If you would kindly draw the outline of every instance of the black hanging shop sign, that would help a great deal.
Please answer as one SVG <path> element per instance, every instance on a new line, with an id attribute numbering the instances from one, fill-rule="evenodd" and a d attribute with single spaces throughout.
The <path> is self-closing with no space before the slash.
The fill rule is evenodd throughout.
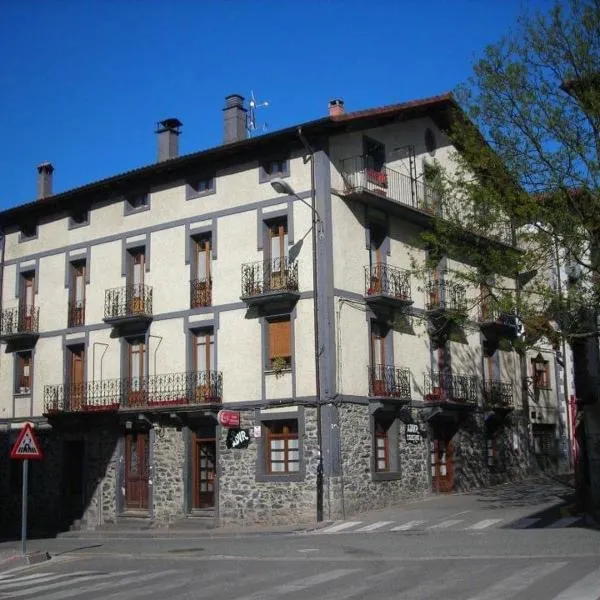
<path id="1" fill-rule="evenodd" d="M 421 437 L 418 424 L 413 423 L 413 424 L 406 424 L 406 430 L 405 434 L 407 443 L 417 444 L 421 443 Z"/>
<path id="2" fill-rule="evenodd" d="M 249 429 L 229 429 L 226 440 L 226 447 L 229 449 L 244 449 L 248 447 L 250 440 L 250 436 Z"/>

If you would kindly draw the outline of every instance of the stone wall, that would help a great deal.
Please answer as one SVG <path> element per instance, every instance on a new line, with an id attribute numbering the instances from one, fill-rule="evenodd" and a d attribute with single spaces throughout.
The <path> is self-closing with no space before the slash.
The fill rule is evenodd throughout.
<path id="1" fill-rule="evenodd" d="M 258 444 L 264 443 L 263 438 L 251 439 L 248 448 L 242 450 L 226 449 L 226 430 L 221 431 L 218 450 L 219 456 L 218 478 L 219 482 L 219 519 L 221 526 L 233 523 L 241 525 L 262 524 L 281 524 L 308 523 L 315 520 L 316 508 L 316 476 L 318 462 L 316 416 L 315 410 L 307 408 L 304 411 L 304 434 L 303 439 L 305 467 L 305 478 L 299 482 L 256 482 L 256 468 Z M 258 424 L 254 410 L 241 412 L 241 428 L 251 428 Z"/>
<path id="2" fill-rule="evenodd" d="M 186 451 L 184 434 L 172 426 L 162 426 L 155 429 L 154 442 L 154 463 L 151 475 L 153 488 L 153 516 L 155 522 L 165 524 L 184 516 L 184 462 Z"/>

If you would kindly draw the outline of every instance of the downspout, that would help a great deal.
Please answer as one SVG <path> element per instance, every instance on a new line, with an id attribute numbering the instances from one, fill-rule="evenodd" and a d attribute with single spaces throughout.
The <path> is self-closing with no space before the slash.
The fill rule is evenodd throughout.
<path id="1" fill-rule="evenodd" d="M 316 517 L 317 523 L 323 521 L 323 489 L 324 485 L 323 476 L 322 418 L 322 408 L 320 374 L 319 314 L 318 300 L 317 251 L 317 228 L 319 224 L 317 219 L 314 156 L 314 151 L 307 141 L 302 132 L 302 128 L 298 126 L 297 131 L 299 139 L 310 156 L 311 178 L 312 235 L 312 253 L 313 287 L 314 348 L 315 354 L 315 384 L 316 406 L 316 416 L 318 459 L 316 481 Z"/>

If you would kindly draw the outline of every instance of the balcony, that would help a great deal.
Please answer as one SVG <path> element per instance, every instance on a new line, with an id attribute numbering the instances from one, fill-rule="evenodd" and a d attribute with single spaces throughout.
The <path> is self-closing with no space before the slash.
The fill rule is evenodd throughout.
<path id="1" fill-rule="evenodd" d="M 483 402 L 485 407 L 489 409 L 511 409 L 514 407 L 513 400 L 513 387 L 511 382 L 505 382 L 498 380 L 485 380 L 483 383 Z"/>
<path id="2" fill-rule="evenodd" d="M 193 308 L 207 307 L 212 305 L 212 280 L 204 278 L 206 279 L 195 279 L 190 281 L 190 307 Z"/>
<path id="3" fill-rule="evenodd" d="M 283 309 L 290 310 L 299 298 L 298 283 L 298 263 L 290 260 L 286 257 L 265 261 L 261 261 L 243 264 L 241 270 L 241 299 L 250 307 L 254 307 L 266 312 Z"/>
<path id="4" fill-rule="evenodd" d="M 435 405 L 450 405 L 461 406 L 470 405 L 474 407 L 478 404 L 478 400 L 480 391 L 480 384 L 478 376 L 460 375 L 431 371 L 425 374 L 424 387 L 424 400 L 426 404 Z"/>
<path id="5" fill-rule="evenodd" d="M 106 412 L 133 409 L 152 409 L 186 407 L 220 404 L 222 396 L 222 373 L 217 371 L 203 371 L 166 374 L 146 377 L 113 379 L 88 382 L 77 384 L 45 385 L 44 390 L 44 414 Z"/>
<path id="6" fill-rule="evenodd" d="M 381 307 L 400 308 L 412 305 L 413 301 L 411 296 L 410 277 L 410 272 L 382 263 L 377 263 L 374 265 L 365 267 L 365 301 L 374 309 Z"/>
<path id="7" fill-rule="evenodd" d="M 4 309 L 0 314 L 0 340 L 7 342 L 18 342 L 24 344 L 34 342 L 39 336 L 39 307 L 31 306 L 20 306 L 18 307 Z"/>
<path id="8" fill-rule="evenodd" d="M 410 370 L 407 368 L 398 368 L 392 365 L 382 365 L 377 365 L 368 367 L 369 386 L 369 398 L 390 399 L 406 402 L 411 402 Z"/>
<path id="9" fill-rule="evenodd" d="M 70 328 L 83 326 L 85 323 L 85 301 L 73 301 L 68 303 L 68 327 Z"/>
<path id="10" fill-rule="evenodd" d="M 152 319 L 152 296 L 153 292 L 151 287 L 143 284 L 136 284 L 123 287 L 105 290 L 104 318 L 103 321 L 115 326 L 138 325 L 147 325 Z"/>
<path id="11" fill-rule="evenodd" d="M 342 160 L 340 167 L 342 185 L 339 193 L 346 199 L 355 200 L 392 214 L 419 225 L 427 225 L 433 216 L 443 217 L 442 199 L 434 188 L 405 174 L 386 166 L 375 169 L 368 158 L 360 155 Z M 508 223 L 494 223 L 494 225 L 478 232 L 464 230 L 465 235 L 486 238 L 500 242 L 505 245 L 513 245 L 512 230 Z"/>
<path id="12" fill-rule="evenodd" d="M 478 318 L 478 320 L 482 333 L 489 339 L 498 339 L 502 338 L 509 339 L 515 339 L 518 334 L 518 321 L 516 315 L 510 312 L 503 311 L 488 297 L 481 302 Z"/>
<path id="13" fill-rule="evenodd" d="M 462 285 L 447 281 L 430 281 L 426 286 L 425 290 L 426 298 L 426 311 L 431 315 L 435 315 L 443 313 L 450 313 L 466 315 L 467 311 L 466 290 Z"/>

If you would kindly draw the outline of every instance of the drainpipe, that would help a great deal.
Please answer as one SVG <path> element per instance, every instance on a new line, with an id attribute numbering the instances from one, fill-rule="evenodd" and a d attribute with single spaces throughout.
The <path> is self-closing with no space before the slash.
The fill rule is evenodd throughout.
<path id="1" fill-rule="evenodd" d="M 109 345 L 107 343 L 97 342 L 93 342 L 93 354 L 92 361 L 93 359 L 92 372 L 92 381 L 95 381 L 95 360 L 96 346 L 104 346 L 104 350 L 100 358 L 100 380 L 102 380 L 102 365 L 105 353 L 108 349 Z"/>
<path id="2" fill-rule="evenodd" d="M 154 365 L 153 374 L 156 375 L 157 373 L 156 368 L 156 364 L 157 352 L 159 347 L 162 342 L 163 338 L 162 336 L 152 335 L 148 335 L 149 338 L 153 338 L 159 340 L 155 348 L 154 355 L 154 359 L 153 361 Z"/>

